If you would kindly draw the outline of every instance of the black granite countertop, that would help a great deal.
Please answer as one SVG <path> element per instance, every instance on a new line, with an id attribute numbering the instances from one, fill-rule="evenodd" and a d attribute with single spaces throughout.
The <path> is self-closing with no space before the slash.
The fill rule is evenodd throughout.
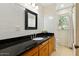
<path id="1" fill-rule="evenodd" d="M 17 56 L 23 55 L 22 54 L 26 51 L 31 50 L 31 49 L 36 47 L 40 45 L 42 43 L 46 41 L 51 37 L 49 36 L 45 37 L 42 37 L 45 39 L 39 40 L 32 40 L 36 42 L 36 44 L 31 48 L 27 50 L 26 50 Z"/>
<path id="2" fill-rule="evenodd" d="M 33 40 L 31 39 L 31 35 L 19 37 L 9 39 L 5 40 L 1 40 L 0 43 L 0 55 L 7 56 L 7 55 L 10 56 L 14 56 L 19 55 L 25 51 L 27 51 L 37 46 L 43 42 L 47 40 L 49 40 L 47 39 L 51 36 L 55 36 L 54 35 L 53 33 L 40 33 L 35 36 L 37 37 L 43 37 L 45 39 L 41 40 Z"/>

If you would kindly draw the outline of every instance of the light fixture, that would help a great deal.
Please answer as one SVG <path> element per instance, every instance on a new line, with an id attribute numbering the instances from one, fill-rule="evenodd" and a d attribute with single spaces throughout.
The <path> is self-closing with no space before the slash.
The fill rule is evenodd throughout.
<path id="1" fill-rule="evenodd" d="M 35 3 L 30 4 L 34 7 L 35 7 Z"/>
<path id="2" fill-rule="evenodd" d="M 55 19 L 51 16 L 49 16 L 49 19 Z"/>
<path id="3" fill-rule="evenodd" d="M 35 9 L 38 9 L 38 6 L 35 6 Z"/>
<path id="4" fill-rule="evenodd" d="M 64 6 L 64 4 L 61 4 L 60 7 L 63 8 Z"/>
<path id="5" fill-rule="evenodd" d="M 30 5 L 35 9 L 38 9 L 38 6 L 34 3 L 25 3 L 25 6 Z"/>
<path id="6" fill-rule="evenodd" d="M 29 4 L 31 5 L 31 3 L 26 3 Z"/>

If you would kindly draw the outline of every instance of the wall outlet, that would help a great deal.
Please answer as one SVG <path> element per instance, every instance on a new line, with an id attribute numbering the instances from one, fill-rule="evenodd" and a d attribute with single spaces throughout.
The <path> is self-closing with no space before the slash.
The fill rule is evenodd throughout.
<path id="1" fill-rule="evenodd" d="M 16 31 L 20 31 L 20 27 L 18 26 L 16 26 Z"/>

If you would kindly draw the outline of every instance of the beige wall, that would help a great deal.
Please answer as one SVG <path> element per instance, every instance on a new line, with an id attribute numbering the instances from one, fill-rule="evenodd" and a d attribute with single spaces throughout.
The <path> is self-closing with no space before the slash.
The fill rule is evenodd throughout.
<path id="1" fill-rule="evenodd" d="M 47 32 L 55 33 L 55 34 L 56 40 L 58 35 L 57 31 L 58 27 L 58 23 L 56 11 L 56 4 L 51 4 L 49 5 L 45 5 L 43 9 L 44 11 L 44 30 L 49 31 Z"/>

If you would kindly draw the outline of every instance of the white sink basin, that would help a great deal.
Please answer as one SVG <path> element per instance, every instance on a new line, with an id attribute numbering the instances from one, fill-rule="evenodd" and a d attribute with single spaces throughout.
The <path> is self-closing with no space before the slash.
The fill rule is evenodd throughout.
<path id="1" fill-rule="evenodd" d="M 33 38 L 33 40 L 43 40 L 45 38 L 41 37 L 36 37 L 38 38 Z"/>

